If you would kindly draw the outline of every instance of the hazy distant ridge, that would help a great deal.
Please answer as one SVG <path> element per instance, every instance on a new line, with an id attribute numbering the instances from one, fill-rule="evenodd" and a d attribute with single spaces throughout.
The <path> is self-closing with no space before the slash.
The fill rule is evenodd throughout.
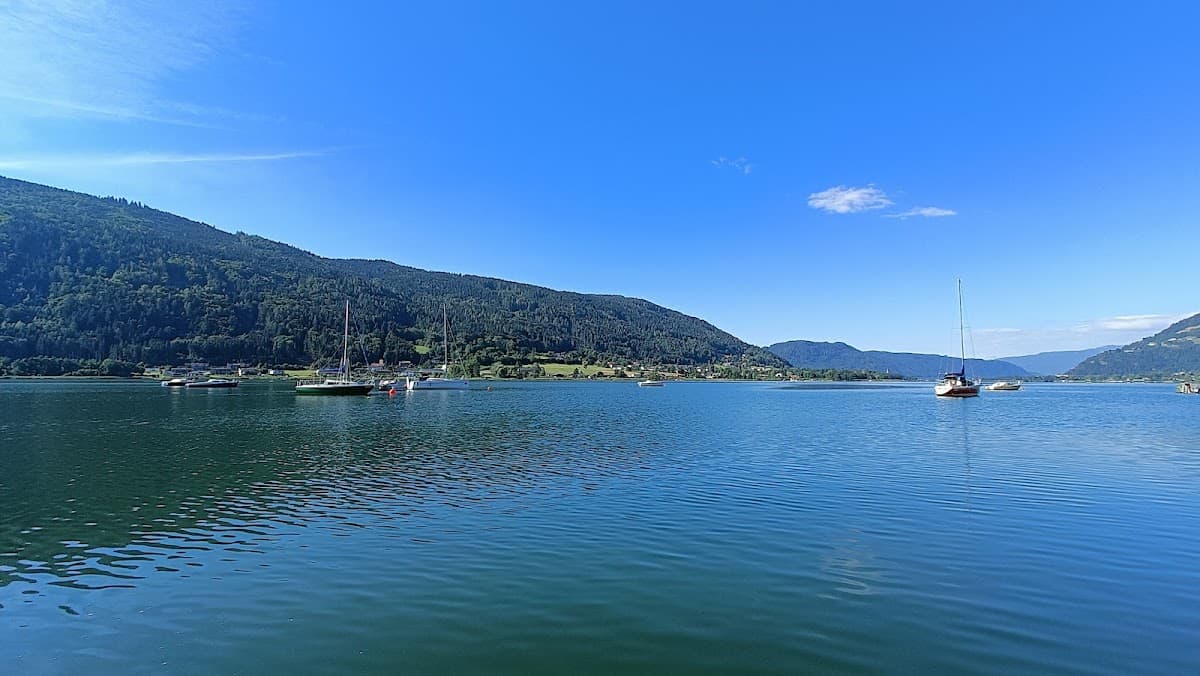
<path id="1" fill-rule="evenodd" d="M 950 370 L 957 370 L 960 358 L 943 355 L 878 351 L 862 351 L 842 342 L 818 342 L 802 340 L 794 340 L 773 344 L 766 349 L 789 362 L 791 366 L 801 368 L 866 369 L 910 377 L 929 378 L 936 377 Z M 994 360 L 969 359 L 967 365 L 968 374 L 973 377 L 994 378 L 1029 376 L 1030 372 L 1015 364 L 1006 361 Z"/>
<path id="2" fill-rule="evenodd" d="M 1053 375 L 1064 374 L 1088 358 L 1099 353 L 1119 347 L 1115 345 L 1106 346 L 1070 351 L 1053 351 L 1034 354 L 1001 358 L 1001 360 L 1017 365 L 1034 374 L 1043 375 Z"/>

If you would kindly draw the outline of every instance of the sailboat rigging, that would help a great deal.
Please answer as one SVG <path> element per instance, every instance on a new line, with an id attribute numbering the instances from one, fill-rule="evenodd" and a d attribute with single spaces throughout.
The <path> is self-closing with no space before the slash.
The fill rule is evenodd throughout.
<path id="1" fill-rule="evenodd" d="M 442 371 L 443 376 L 423 376 L 416 378 L 408 378 L 405 383 L 408 391 L 437 389 L 448 390 L 463 390 L 471 388 L 468 380 L 464 378 L 449 378 L 451 367 L 448 342 L 448 318 L 446 305 L 443 303 L 443 345 L 444 359 Z"/>
<path id="2" fill-rule="evenodd" d="M 959 316 L 960 324 L 960 371 L 947 373 L 935 387 L 935 395 L 941 397 L 974 397 L 979 395 L 979 383 L 968 379 L 966 375 L 965 342 L 965 329 L 964 325 L 961 286 L 961 278 L 957 282 Z"/>
<path id="3" fill-rule="evenodd" d="M 350 376 L 350 365 L 348 353 L 349 301 L 346 302 L 343 344 L 343 353 L 338 378 L 332 378 L 321 381 L 301 381 L 296 385 L 295 392 L 299 395 L 366 395 L 374 389 L 373 383 L 352 380 Z"/>

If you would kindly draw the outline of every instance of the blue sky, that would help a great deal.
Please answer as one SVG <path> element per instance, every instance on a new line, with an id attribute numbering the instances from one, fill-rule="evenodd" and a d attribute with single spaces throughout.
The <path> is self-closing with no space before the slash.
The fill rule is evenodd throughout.
<path id="1" fill-rule="evenodd" d="M 1200 15 L 1195 3 L 923 3 L 916 9 L 901 3 L 262 3 L 251 9 L 224 0 L 199 3 L 17 0 L 0 8 L 0 174 L 93 193 L 122 195 L 220 227 L 279 239 L 326 256 L 383 258 L 418 267 L 494 276 L 564 289 L 638 296 L 693 314 L 758 345 L 793 338 L 843 340 L 863 349 L 955 352 L 954 278 L 962 276 L 976 355 L 986 357 L 1129 342 L 1200 309 L 1200 41 L 1192 34 Z"/>

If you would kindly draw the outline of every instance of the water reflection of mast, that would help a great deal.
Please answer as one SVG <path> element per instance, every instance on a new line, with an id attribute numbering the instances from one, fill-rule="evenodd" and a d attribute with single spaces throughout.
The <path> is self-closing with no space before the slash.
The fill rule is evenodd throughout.
<path id="1" fill-rule="evenodd" d="M 963 455 L 965 470 L 965 494 L 966 510 L 969 516 L 972 512 L 971 477 L 970 453 L 971 449 L 968 432 L 967 430 L 968 422 L 967 416 L 969 407 L 963 406 L 958 408 L 962 411 L 962 422 L 961 426 L 963 441 Z"/>

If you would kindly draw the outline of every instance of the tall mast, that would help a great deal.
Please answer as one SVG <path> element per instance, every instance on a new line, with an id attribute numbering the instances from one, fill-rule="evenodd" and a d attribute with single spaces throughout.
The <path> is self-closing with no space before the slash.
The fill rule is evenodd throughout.
<path id="1" fill-rule="evenodd" d="M 344 333 L 344 344 L 342 365 L 343 371 L 343 382 L 349 382 L 348 342 L 348 329 L 349 307 L 349 302 L 347 299 L 346 303 Z"/>
<path id="2" fill-rule="evenodd" d="M 961 288 L 961 279 L 957 279 L 957 286 L 960 321 L 960 340 L 961 372 L 965 378 L 965 343 L 964 334 L 963 311 Z"/>
<path id="3" fill-rule="evenodd" d="M 448 336 L 448 329 L 447 308 L 444 302 L 443 307 L 444 339 L 444 364 L 445 376 L 449 378 Z"/>

